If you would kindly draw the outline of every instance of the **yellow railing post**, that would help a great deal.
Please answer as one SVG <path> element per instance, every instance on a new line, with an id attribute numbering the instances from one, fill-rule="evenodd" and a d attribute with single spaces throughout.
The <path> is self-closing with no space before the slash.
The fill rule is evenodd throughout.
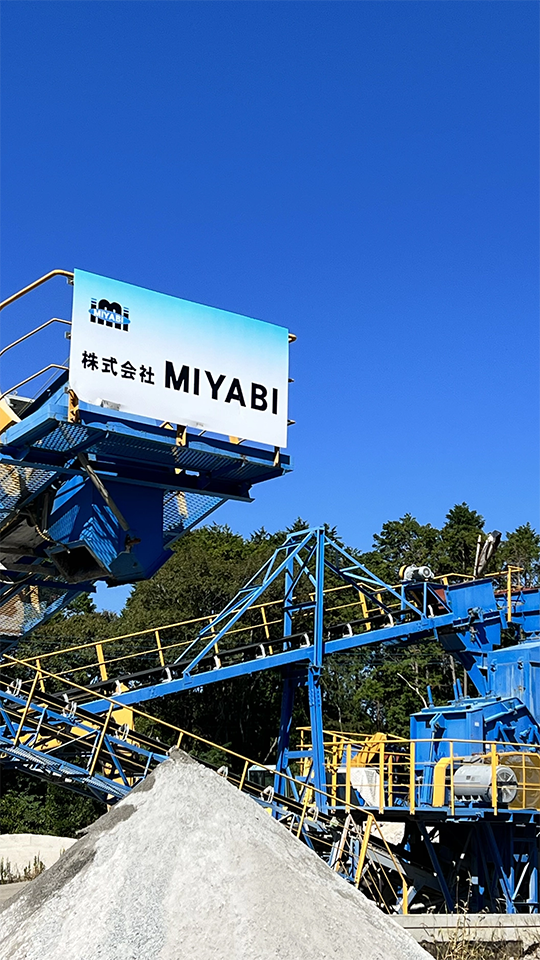
<path id="1" fill-rule="evenodd" d="M 388 778 L 387 794 L 388 796 L 388 806 L 391 807 L 393 806 L 393 757 L 392 753 L 389 753 L 387 764 Z"/>
<path id="2" fill-rule="evenodd" d="M 332 736 L 331 760 L 332 764 L 331 779 L 331 789 L 333 805 L 337 807 L 337 794 L 338 772 L 338 748 L 336 736 L 334 733 Z"/>
<path id="3" fill-rule="evenodd" d="M 402 915 L 408 915 L 408 885 L 404 875 L 403 874 L 401 878 L 402 880 L 403 895 L 402 906 Z"/>
<path id="4" fill-rule="evenodd" d="M 101 643 L 97 643 L 95 646 L 97 657 L 97 661 L 99 665 L 100 676 L 101 680 L 107 680 L 108 678 L 105 662 L 103 647 Z"/>
<path id="5" fill-rule="evenodd" d="M 522 808 L 527 809 L 526 773 L 525 753 L 522 749 L 521 758 L 522 756 L 522 785 L 523 783 L 522 792 Z"/>
<path id="6" fill-rule="evenodd" d="M 17 748 L 23 729 L 25 723 L 31 706 L 32 700 L 39 678 L 39 675 L 36 671 L 27 700 L 22 713 L 20 722 L 14 740 L 13 746 Z"/>
<path id="7" fill-rule="evenodd" d="M 496 744 L 492 742 L 490 749 L 491 770 L 492 792 L 492 799 L 494 816 L 498 815 L 498 801 L 497 778 L 497 761 Z"/>
<path id="8" fill-rule="evenodd" d="M 373 814 L 369 814 L 365 823 L 363 836 L 354 883 L 358 889 L 360 882 L 364 866 L 372 827 L 374 820 Z"/>
<path id="9" fill-rule="evenodd" d="M 165 662 L 163 652 L 160 635 L 159 629 L 155 629 L 155 637 L 159 660 L 161 666 L 165 666 Z"/>
<path id="10" fill-rule="evenodd" d="M 261 616 L 264 629 L 265 636 L 268 641 L 270 638 L 270 633 L 267 620 L 265 606 L 264 603 L 261 607 Z"/>
<path id="11" fill-rule="evenodd" d="M 176 748 L 179 749 L 184 735 L 184 731 L 181 731 L 178 737 L 176 745 Z"/>
<path id="12" fill-rule="evenodd" d="M 247 774 L 249 763 L 247 759 L 244 764 L 244 766 L 238 789 L 242 792 L 244 785 Z"/>
<path id="13" fill-rule="evenodd" d="M 298 827 L 296 837 L 300 837 L 306 814 L 310 793 L 306 783 L 305 795 Z"/>
<path id="14" fill-rule="evenodd" d="M 410 766 L 409 789 L 409 807 L 411 815 L 415 813 L 415 742 L 411 740 L 410 747 Z"/>
<path id="15" fill-rule="evenodd" d="M 351 803 L 351 744 L 349 741 L 346 746 L 346 771 L 345 794 L 345 808 L 348 813 L 350 811 Z"/>
<path id="16" fill-rule="evenodd" d="M 451 815 L 454 816 L 455 810 L 454 778 L 454 742 L 450 740 L 450 746 L 449 750 L 450 754 L 450 797 Z"/>
<path id="17" fill-rule="evenodd" d="M 90 765 L 88 769 L 89 776 L 92 776 L 95 770 L 99 755 L 106 733 L 107 728 L 115 705 L 111 703 L 108 710 L 100 733 L 96 743 Z"/>
<path id="18" fill-rule="evenodd" d="M 507 620 L 509 623 L 512 622 L 512 568 L 513 567 L 509 566 L 507 572 Z"/>
<path id="19" fill-rule="evenodd" d="M 379 747 L 379 813 L 383 813 L 385 804 L 384 777 L 385 770 L 384 761 L 384 741 L 382 741 Z"/>
<path id="20" fill-rule="evenodd" d="M 359 590 L 359 600 L 362 612 L 362 616 L 365 621 L 368 621 L 369 616 L 367 604 L 364 594 Z M 365 627 L 366 631 L 371 630 L 371 624 L 368 622 L 366 622 Z"/>
<path id="21" fill-rule="evenodd" d="M 45 686 L 44 679 L 40 659 L 36 657 L 36 665 L 39 681 L 40 690 L 45 693 Z"/>

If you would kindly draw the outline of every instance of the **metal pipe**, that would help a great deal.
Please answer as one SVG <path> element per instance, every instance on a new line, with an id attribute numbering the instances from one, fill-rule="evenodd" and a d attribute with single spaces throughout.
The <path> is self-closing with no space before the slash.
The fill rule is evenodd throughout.
<path id="1" fill-rule="evenodd" d="M 299 839 L 302 830 L 306 815 L 310 791 L 306 782 L 306 787 L 305 792 L 304 799 L 296 835 Z"/>
<path id="2" fill-rule="evenodd" d="M 247 774 L 249 765 L 249 761 L 247 759 L 244 764 L 243 770 L 240 781 L 238 790 L 242 791 L 243 789 Z"/>
<path id="3" fill-rule="evenodd" d="M 368 814 L 366 822 L 364 826 L 364 830 L 354 883 L 357 888 L 359 887 L 364 866 L 369 842 L 372 827 L 375 818 L 372 814 Z"/>
<path id="4" fill-rule="evenodd" d="M 71 326 L 71 322 L 60 318 L 55 317 L 47 321 L 36 328 L 0 350 L 0 357 L 13 347 L 19 344 L 25 340 L 54 322 L 59 322 Z"/>
<path id="5" fill-rule="evenodd" d="M 14 740 L 13 746 L 17 747 L 20 740 L 27 717 L 32 705 L 32 700 L 39 678 L 39 673 L 36 671 L 26 703 L 22 713 L 21 718 Z"/>
<path id="6" fill-rule="evenodd" d="M 71 272 L 59 269 L 51 271 L 0 303 L 0 311 L 18 299 L 55 276 L 64 276 L 69 279 L 73 280 L 74 274 Z"/>
<path id="7" fill-rule="evenodd" d="M 491 743 L 490 750 L 491 776 L 492 803 L 494 816 L 498 816 L 498 793 L 497 770 L 498 761 L 496 747 L 496 743 Z"/>
<path id="8" fill-rule="evenodd" d="M 410 814 L 415 814 L 415 767 L 416 763 L 415 756 L 415 741 L 410 741 L 410 756 L 409 761 L 410 765 L 409 778 L 409 810 Z"/>
<path id="9" fill-rule="evenodd" d="M 450 796 L 451 812 L 452 818 L 455 814 L 455 797 L 454 774 L 454 742 L 452 739 L 449 746 L 450 760 Z"/>
<path id="10" fill-rule="evenodd" d="M 33 379 L 48 371 L 49 369 L 54 368 L 68 371 L 68 366 L 51 363 L 43 368 L 39 371 L 24 379 L 12 387 L 0 394 L 0 400 L 15 390 L 29 382 Z"/>
<path id="11" fill-rule="evenodd" d="M 352 749 L 350 741 L 346 746 L 346 771 L 345 794 L 345 808 L 347 812 L 350 812 L 351 804 L 351 755 Z"/>
<path id="12" fill-rule="evenodd" d="M 89 776 L 93 776 L 98 760 L 100 752 L 104 742 L 107 730 L 112 714 L 115 705 L 111 702 L 101 729 L 99 735 L 96 740 L 88 769 Z"/>

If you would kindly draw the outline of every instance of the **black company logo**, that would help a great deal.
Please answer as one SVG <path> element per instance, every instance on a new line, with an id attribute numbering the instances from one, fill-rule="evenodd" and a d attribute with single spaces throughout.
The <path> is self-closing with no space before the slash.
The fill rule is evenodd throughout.
<path id="1" fill-rule="evenodd" d="M 129 308 L 121 306 L 118 302 L 110 302 L 105 299 L 98 300 L 92 298 L 89 312 L 91 322 L 105 326 L 128 332 L 130 320 L 129 317 Z"/>

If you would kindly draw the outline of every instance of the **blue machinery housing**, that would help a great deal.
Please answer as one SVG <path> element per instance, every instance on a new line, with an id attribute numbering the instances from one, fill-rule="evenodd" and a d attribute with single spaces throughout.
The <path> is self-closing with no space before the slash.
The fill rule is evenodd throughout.
<path id="1" fill-rule="evenodd" d="M 69 390 L 65 373 L 41 396 L 25 405 L 12 401 L 22 418 L 2 432 L 0 451 L 0 561 L 6 571 L 0 589 L 0 640 L 5 650 L 81 592 L 91 590 L 96 579 L 113 585 L 149 578 L 170 556 L 172 543 L 230 499 L 249 501 L 252 485 L 282 475 L 290 469 L 290 457 L 281 453 L 158 426 L 78 403 Z"/>
<path id="2" fill-rule="evenodd" d="M 406 581 L 395 588 L 374 575 L 319 528 L 293 533 L 224 610 L 187 638 L 157 649 L 157 666 L 149 661 L 148 650 L 124 657 L 108 670 L 98 652 L 99 672 L 78 685 L 70 672 L 58 678 L 37 661 L 16 661 L 10 654 L 22 637 L 99 579 L 114 584 L 147 579 L 168 559 L 173 542 L 229 499 L 249 500 L 251 485 L 284 474 L 291 466 L 285 454 L 194 434 L 78 403 L 63 373 L 32 402 L 11 396 L 0 437 L 0 634 L 4 671 L 0 677 L 0 746 L 9 762 L 35 776 L 55 779 L 69 788 L 114 803 L 166 757 L 168 745 L 134 732 L 134 709 L 149 700 L 268 670 L 279 670 L 283 679 L 282 713 L 271 783 L 259 784 L 262 766 L 229 773 L 288 823 L 336 869 L 393 911 L 426 908 L 539 912 L 538 835 L 540 820 L 540 629 L 539 590 L 524 588 L 508 574 L 506 590 L 499 590 L 497 579 Z M 466 696 L 457 678 L 452 703 L 427 706 L 412 716 L 409 742 L 379 734 L 368 738 L 324 731 L 322 672 L 333 656 L 379 644 L 386 648 L 436 640 L 462 669 L 475 695 Z M 294 701 L 306 687 L 311 725 L 298 744 L 291 744 Z M 398 826 L 402 836 L 391 845 L 374 840 L 372 826 Z M 278 605 L 278 617 L 268 620 L 267 609 Z"/>

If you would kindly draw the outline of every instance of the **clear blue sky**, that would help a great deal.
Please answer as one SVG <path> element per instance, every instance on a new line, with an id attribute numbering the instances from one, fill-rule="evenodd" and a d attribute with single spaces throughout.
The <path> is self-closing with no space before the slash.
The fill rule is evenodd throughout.
<path id="1" fill-rule="evenodd" d="M 84 269 L 288 326 L 299 338 L 293 346 L 290 445 L 295 474 L 258 490 L 253 505 L 228 505 L 215 517 L 242 532 L 283 527 L 300 515 L 313 524 L 328 521 L 352 544 L 366 549 L 383 522 L 409 512 L 438 526 L 453 503 L 465 500 L 486 517 L 488 527 L 506 531 L 528 520 L 538 526 L 538 5 L 534 2 L 370 2 L 128 2 L 40 2 L 2 2 L 2 297 L 54 267 Z M 68 316 L 71 290 L 60 280 L 3 314 L 2 345 L 51 315 Z M 68 354 L 60 332 L 0 368 L 3 389 L 43 362 Z"/>

